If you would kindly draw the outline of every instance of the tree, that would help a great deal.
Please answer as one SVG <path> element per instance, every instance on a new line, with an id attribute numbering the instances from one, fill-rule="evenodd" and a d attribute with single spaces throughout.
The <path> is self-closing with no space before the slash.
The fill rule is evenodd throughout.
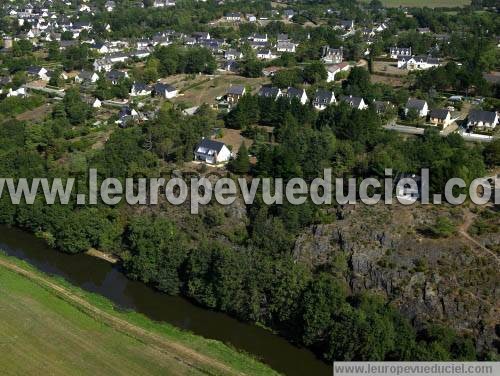
<path id="1" fill-rule="evenodd" d="M 496 139 L 486 145 L 483 152 L 485 163 L 490 167 L 495 167 L 500 165 L 500 139 Z"/>
<path id="2" fill-rule="evenodd" d="M 62 74 L 62 69 L 58 68 L 60 69 L 55 69 L 52 74 L 49 81 L 49 85 L 56 87 L 60 87 L 63 85 L 64 81 L 63 81 L 61 76 Z"/>
<path id="3" fill-rule="evenodd" d="M 240 174 L 246 174 L 248 171 L 250 166 L 247 147 L 246 148 L 245 142 L 242 142 L 241 146 L 238 152 L 238 154 L 235 160 L 233 160 L 231 164 L 231 168 L 235 173 Z"/>
<path id="4" fill-rule="evenodd" d="M 312 84 L 318 83 L 327 79 L 328 75 L 325 66 L 319 61 L 315 61 L 305 66 L 303 73 L 304 80 L 309 83 Z"/>
<path id="5" fill-rule="evenodd" d="M 86 103 L 81 99 L 80 94 L 77 88 L 72 88 L 67 91 L 65 96 L 63 100 L 64 108 L 68 118 L 71 124 L 76 125 L 82 124 L 92 116 L 92 110 L 91 106 Z"/>

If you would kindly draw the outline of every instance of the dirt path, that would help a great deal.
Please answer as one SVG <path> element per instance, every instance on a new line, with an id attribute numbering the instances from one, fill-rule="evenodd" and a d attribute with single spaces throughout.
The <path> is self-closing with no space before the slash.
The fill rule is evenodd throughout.
<path id="1" fill-rule="evenodd" d="M 179 343 L 169 340 L 164 337 L 148 331 L 127 321 L 114 316 L 106 312 L 91 304 L 87 301 L 63 287 L 56 284 L 34 272 L 22 268 L 5 260 L 0 259 L 0 266 L 19 274 L 52 291 L 91 316 L 95 319 L 150 346 L 156 350 L 166 354 L 187 365 L 209 375 L 243 375 L 217 360 L 199 353 Z"/>
<path id="2" fill-rule="evenodd" d="M 464 218 L 464 222 L 459 226 L 458 230 L 459 234 L 481 250 L 486 253 L 493 258 L 494 261 L 500 266 L 500 260 L 496 254 L 471 236 L 469 235 L 468 231 L 473 222 L 476 217 L 472 212 L 466 211 Z M 477 253 L 477 248 L 472 247 L 473 252 Z"/>

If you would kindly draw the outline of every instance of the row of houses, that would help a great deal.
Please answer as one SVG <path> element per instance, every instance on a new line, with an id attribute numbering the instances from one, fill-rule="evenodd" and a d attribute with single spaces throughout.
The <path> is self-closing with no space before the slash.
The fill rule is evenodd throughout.
<path id="1" fill-rule="evenodd" d="M 415 111 L 418 117 L 428 119 L 430 124 L 445 128 L 453 122 L 451 111 L 447 109 L 438 108 L 434 109 L 429 109 L 428 103 L 424 100 L 410 98 L 407 102 L 404 111 L 407 116 L 410 111 Z M 498 112 L 492 111 L 476 110 L 478 109 L 470 111 L 464 124 L 466 129 L 470 130 L 475 129 L 479 129 L 490 130 L 495 129 L 499 122 Z"/>
<path id="2" fill-rule="evenodd" d="M 304 106 L 309 100 L 305 89 L 299 89 L 291 87 L 285 90 L 271 86 L 262 86 L 258 92 L 258 96 L 275 100 L 281 97 L 291 100 L 295 99 Z M 337 103 L 337 100 L 333 91 L 322 89 L 317 89 L 314 96 L 311 100 L 311 102 L 314 108 L 320 111 L 326 109 L 329 105 Z M 368 106 L 362 97 L 350 96 L 341 96 L 340 100 L 359 110 L 364 110 L 368 108 Z"/>

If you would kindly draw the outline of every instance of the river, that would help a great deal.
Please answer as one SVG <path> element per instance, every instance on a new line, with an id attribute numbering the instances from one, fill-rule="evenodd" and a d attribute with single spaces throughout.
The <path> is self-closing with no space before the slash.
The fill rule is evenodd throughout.
<path id="1" fill-rule="evenodd" d="M 63 277 L 69 282 L 83 289 L 106 297 L 119 307 L 136 311 L 154 320 L 168 323 L 206 338 L 215 339 L 251 354 L 281 373 L 292 376 L 313 375 L 331 375 L 331 367 L 316 358 L 314 354 L 308 350 L 295 347 L 284 339 L 258 326 L 241 322 L 224 314 L 199 307 L 184 298 L 165 295 L 142 283 L 128 279 L 117 266 L 97 258 L 82 254 L 70 255 L 55 251 L 33 235 L 18 229 L 0 226 L 0 248 L 10 255 L 26 261 L 45 273 Z"/>

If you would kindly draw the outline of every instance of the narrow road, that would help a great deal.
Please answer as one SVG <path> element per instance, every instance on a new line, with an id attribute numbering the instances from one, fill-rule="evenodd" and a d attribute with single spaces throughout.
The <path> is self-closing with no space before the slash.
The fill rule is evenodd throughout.
<path id="1" fill-rule="evenodd" d="M 82 310 L 95 319 L 152 347 L 156 350 L 161 352 L 201 372 L 211 375 L 242 375 L 233 369 L 217 360 L 202 354 L 184 345 L 168 339 L 163 336 L 150 332 L 125 320 L 119 318 L 108 313 L 93 305 L 84 299 L 67 289 L 32 271 L 23 268 L 4 259 L 0 259 L 0 266 L 19 274 L 29 279 L 43 287 L 53 292 L 71 304 Z"/>

